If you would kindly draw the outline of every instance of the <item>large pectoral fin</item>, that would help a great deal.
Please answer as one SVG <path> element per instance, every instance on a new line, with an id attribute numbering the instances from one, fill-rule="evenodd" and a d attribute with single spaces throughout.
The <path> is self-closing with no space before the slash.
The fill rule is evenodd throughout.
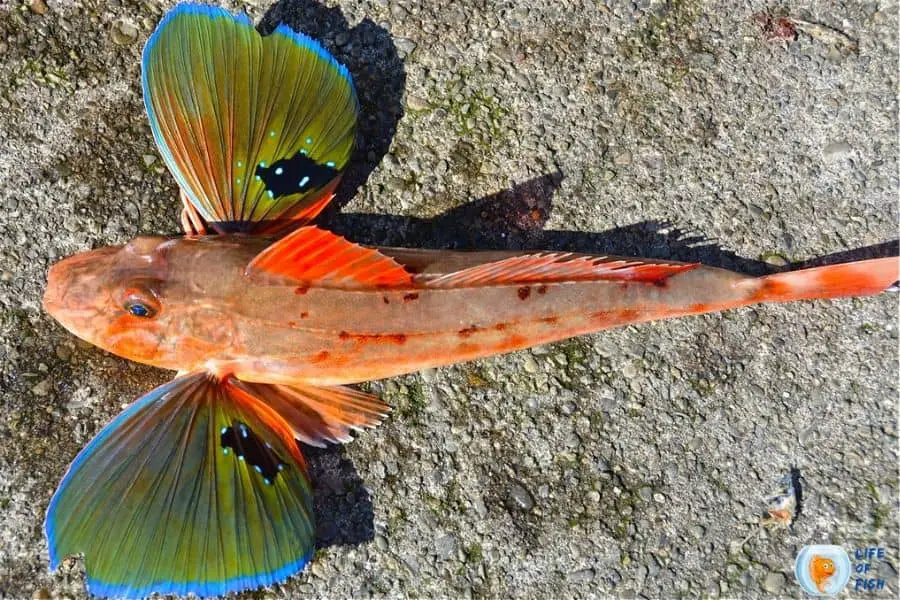
<path id="1" fill-rule="evenodd" d="M 145 596 L 152 593 L 211 596 L 264 586 L 284 580 L 307 564 L 314 547 L 312 494 L 304 463 L 290 427 L 271 407 L 230 380 L 221 381 L 203 372 L 181 376 L 140 398 L 100 432 L 74 460 L 51 501 L 45 521 L 52 569 L 68 554 L 83 553 L 89 591 L 102 596 Z"/>
<path id="2" fill-rule="evenodd" d="M 192 208 L 184 216 L 198 215 L 217 232 L 271 232 L 310 221 L 326 206 L 353 151 L 359 103 L 349 74 L 321 45 L 281 24 L 270 36 L 261 36 L 246 16 L 235 16 L 220 8 L 184 2 L 170 11 L 147 42 L 143 55 L 142 74 L 144 98 L 153 134 L 165 163 L 173 174 Z"/>

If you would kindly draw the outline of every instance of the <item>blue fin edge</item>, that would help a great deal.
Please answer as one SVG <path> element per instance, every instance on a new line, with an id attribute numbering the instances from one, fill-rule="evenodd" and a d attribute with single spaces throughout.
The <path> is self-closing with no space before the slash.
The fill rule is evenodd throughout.
<path id="1" fill-rule="evenodd" d="M 148 115 L 155 142 L 167 165 L 174 164 L 174 158 L 167 148 L 158 127 L 152 125 L 158 122 L 148 94 L 147 67 L 150 52 L 155 45 L 161 33 L 170 21 L 182 15 L 202 15 L 213 19 L 224 18 L 249 26 L 258 35 L 249 16 L 244 13 L 233 14 L 223 8 L 198 3 L 182 2 L 167 12 L 147 41 L 142 52 L 141 71 L 142 92 L 145 109 Z M 295 31 L 288 26 L 282 23 L 271 33 L 286 36 L 297 45 L 314 53 L 327 62 L 344 78 L 348 81 L 358 112 L 359 103 L 352 77 L 346 67 L 337 61 L 320 43 L 306 35 Z M 212 215 L 204 214 L 197 199 L 190 190 L 186 180 L 180 175 L 177 169 L 170 169 L 180 188 L 191 197 L 192 204 L 199 210 L 205 219 L 210 220 Z"/>
<path id="2" fill-rule="evenodd" d="M 221 596 L 229 593 L 269 586 L 283 581 L 302 570 L 312 558 L 314 550 L 306 555 L 272 572 L 237 577 L 221 581 L 193 582 L 176 582 L 160 581 L 140 588 L 136 588 L 123 584 L 111 584 L 93 578 L 86 572 L 86 583 L 88 591 L 93 595 L 112 597 L 145 597 L 154 593 L 183 595 L 192 594 L 202 597 Z M 202 373 L 195 373 L 177 378 L 149 392 L 126 408 L 94 438 L 79 453 L 69 467 L 52 498 L 45 517 L 45 532 L 48 541 L 49 557 L 49 570 L 53 571 L 57 569 L 61 561 L 56 544 L 55 525 L 51 518 L 59 498 L 72 475 L 77 469 L 105 439 L 114 430 L 126 419 L 149 404 L 162 398 L 176 387 L 184 384 L 186 378 L 206 376 Z"/>
<path id="3" fill-rule="evenodd" d="M 145 597 L 155 593 L 162 595 L 184 595 L 192 594 L 200 597 L 223 596 L 230 593 L 254 589 L 279 583 L 302 570 L 312 558 L 313 552 L 270 573 L 262 573 L 250 576 L 243 576 L 216 582 L 172 582 L 162 581 L 139 588 L 134 588 L 127 585 L 106 583 L 86 576 L 87 592 L 98 596 L 134 598 L 135 597 Z"/>
<path id="4" fill-rule="evenodd" d="M 57 549 L 55 523 L 51 518 L 58 502 L 73 474 L 93 452 L 95 448 L 102 444 L 108 435 L 136 412 L 165 395 L 175 387 L 183 383 L 184 378 L 177 378 L 149 392 L 131 404 L 106 426 L 78 454 L 71 464 L 56 490 L 48 506 L 45 518 L 45 534 L 48 539 L 50 571 L 55 570 L 59 565 L 61 559 Z"/>
<path id="5" fill-rule="evenodd" d="M 197 15 L 206 16 L 214 20 L 218 18 L 228 19 L 247 26 L 256 31 L 250 18 L 244 13 L 234 14 L 221 7 L 183 1 L 166 13 L 146 43 L 142 55 L 142 66 L 146 66 L 147 56 L 157 41 L 161 33 L 170 21 L 182 15 Z M 295 31 L 282 22 L 271 34 L 281 34 L 292 40 L 295 44 L 316 54 L 321 58 L 332 64 L 337 71 L 352 83 L 352 79 L 346 67 L 338 62 L 319 42 L 304 34 Z"/>

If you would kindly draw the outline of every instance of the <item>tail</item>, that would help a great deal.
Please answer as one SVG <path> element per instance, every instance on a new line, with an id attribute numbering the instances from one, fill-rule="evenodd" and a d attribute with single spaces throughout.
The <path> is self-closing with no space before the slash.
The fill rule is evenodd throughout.
<path id="1" fill-rule="evenodd" d="M 751 303 L 760 302 L 786 302 L 800 300 L 838 298 L 873 295 L 890 290 L 896 290 L 900 284 L 900 257 L 888 257 L 805 269 L 775 274 L 741 281 L 738 285 L 752 288 Z"/>
<path id="2" fill-rule="evenodd" d="M 205 373 L 186 374 L 146 394 L 101 431 L 75 459 L 50 502 L 45 525 L 52 569 L 67 555 L 83 552 L 88 592 L 102 596 L 144 597 L 156 593 L 205 597 L 222 595 L 281 582 L 304 567 L 312 555 L 315 544 L 312 488 L 296 438 L 316 444 L 348 438 L 348 429 L 371 426 L 384 415 L 386 407 L 371 396 L 343 388 L 318 388 L 248 384 L 229 378 L 221 380 Z"/>

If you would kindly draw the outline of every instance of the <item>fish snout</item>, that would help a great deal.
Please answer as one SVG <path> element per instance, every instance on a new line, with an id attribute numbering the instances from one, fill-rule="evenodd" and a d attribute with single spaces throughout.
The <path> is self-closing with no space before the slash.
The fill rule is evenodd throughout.
<path id="1" fill-rule="evenodd" d="M 95 309 L 105 298 L 106 285 L 104 283 L 110 272 L 112 259 L 120 247 L 107 247 L 77 254 L 53 264 L 48 271 L 47 283 L 42 303 L 45 310 L 52 316 L 62 322 L 64 313 L 78 313 L 88 309 Z"/>

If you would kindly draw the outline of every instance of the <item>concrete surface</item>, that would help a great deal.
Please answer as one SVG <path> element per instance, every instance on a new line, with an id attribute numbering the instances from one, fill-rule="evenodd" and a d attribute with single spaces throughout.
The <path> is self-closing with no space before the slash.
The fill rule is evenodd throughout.
<path id="1" fill-rule="evenodd" d="M 758 597 L 803 595 L 790 572 L 795 554 L 806 543 L 884 546 L 888 560 L 873 566 L 889 597 L 898 594 L 897 296 L 765 307 L 626 328 L 511 355 L 371 384 L 396 409 L 387 423 L 343 448 L 313 453 L 322 546 L 310 569 L 278 589 L 249 597 L 317 596 L 468 597 Z M 354 73 L 364 106 L 360 151 L 328 226 L 362 242 L 435 247 L 544 247 L 701 260 L 750 272 L 894 240 L 898 229 L 898 6 L 893 2 L 620 1 L 434 2 L 359 0 L 319 3 L 236 2 L 266 29 L 283 20 L 322 39 Z M 107 355 L 74 339 L 40 310 L 39 302 L 49 263 L 83 249 L 124 242 L 137 234 L 177 232 L 176 188 L 155 151 L 140 97 L 139 58 L 143 43 L 167 7 L 150 2 L 26 0 L 0 3 L 0 549 L 0 597 L 81 597 L 84 593 L 79 560 L 50 575 L 41 521 L 50 497 L 71 458 L 123 406 L 171 375 Z M 793 465 L 803 474 L 804 507 L 792 529 L 755 532 L 766 501 Z M 788 16 L 807 22 L 791 41 L 791 25 L 753 16 L 776 6 L 770 17 Z"/>

